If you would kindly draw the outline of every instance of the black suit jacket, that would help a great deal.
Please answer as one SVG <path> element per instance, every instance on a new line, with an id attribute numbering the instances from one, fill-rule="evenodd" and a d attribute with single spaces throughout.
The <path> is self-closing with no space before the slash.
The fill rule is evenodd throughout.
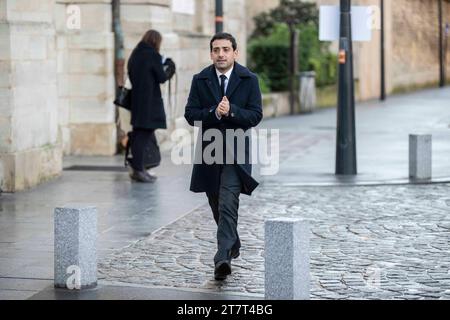
<path id="1" fill-rule="evenodd" d="M 263 119 L 261 94 L 257 77 L 242 65 L 235 63 L 225 94 L 230 102 L 230 110 L 229 115 L 219 120 L 216 116 L 215 110 L 222 99 L 214 65 L 209 66 L 193 77 L 192 83 L 188 100 L 185 110 L 185 117 L 189 124 L 193 126 L 195 121 L 201 121 L 202 131 L 199 137 L 202 143 L 197 143 L 197 147 L 201 147 L 201 154 L 212 141 L 203 141 L 205 130 L 213 128 L 221 131 L 224 143 L 226 139 L 225 135 L 227 129 L 237 130 L 241 128 L 244 132 L 257 125 Z M 197 192 L 219 193 L 220 183 L 221 163 L 206 164 L 202 158 L 202 163 L 194 164 L 191 181 L 190 191 Z M 234 143 L 234 162 L 242 182 L 242 193 L 249 195 L 259 184 L 251 176 L 252 167 L 250 158 L 251 148 L 248 138 L 240 151 Z M 232 150 L 224 145 L 224 162 L 227 154 Z M 200 154 L 198 149 L 195 154 Z"/>

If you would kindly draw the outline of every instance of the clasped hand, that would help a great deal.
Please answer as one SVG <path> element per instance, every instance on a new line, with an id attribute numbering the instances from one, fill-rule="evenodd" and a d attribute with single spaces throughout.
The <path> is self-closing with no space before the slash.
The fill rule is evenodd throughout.
<path id="1" fill-rule="evenodd" d="M 220 116 L 224 116 L 228 115 L 230 108 L 230 104 L 226 96 L 224 96 L 222 100 L 219 104 L 217 110 L 217 111 Z"/>

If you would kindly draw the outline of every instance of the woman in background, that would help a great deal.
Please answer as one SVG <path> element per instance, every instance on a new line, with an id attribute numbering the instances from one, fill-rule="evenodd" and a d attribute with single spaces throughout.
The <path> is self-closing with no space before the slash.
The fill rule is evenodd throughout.
<path id="1" fill-rule="evenodd" d="M 164 61 L 159 52 L 162 40 L 161 34 L 155 30 L 148 30 L 132 53 L 128 62 L 128 74 L 132 85 L 131 96 L 131 124 L 133 128 L 131 136 L 131 147 L 132 159 L 129 163 L 131 170 L 130 175 L 131 179 L 140 182 L 153 182 L 156 177 L 148 173 L 145 169 L 145 153 L 149 145 L 152 141 L 156 143 L 154 131 L 157 129 L 167 129 L 166 118 L 160 85 L 171 78 L 175 72 L 175 65 L 172 60 L 168 58 Z"/>

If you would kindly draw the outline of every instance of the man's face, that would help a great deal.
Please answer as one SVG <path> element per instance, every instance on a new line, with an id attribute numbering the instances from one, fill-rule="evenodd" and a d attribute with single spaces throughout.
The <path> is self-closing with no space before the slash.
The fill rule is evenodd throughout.
<path id="1" fill-rule="evenodd" d="M 224 73 L 230 69 L 233 66 L 238 54 L 238 50 L 233 50 L 232 44 L 230 40 L 222 39 L 214 40 L 212 44 L 211 59 L 215 66 L 220 72 Z"/>

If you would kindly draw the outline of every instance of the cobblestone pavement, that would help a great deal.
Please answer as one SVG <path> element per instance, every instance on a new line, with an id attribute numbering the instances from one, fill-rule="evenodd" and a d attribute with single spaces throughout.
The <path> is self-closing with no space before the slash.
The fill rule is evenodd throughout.
<path id="1" fill-rule="evenodd" d="M 264 219 L 276 217 L 298 217 L 309 221 L 311 228 L 311 299 L 450 299 L 450 184 L 325 187 L 298 187 L 279 184 L 263 184 L 251 197 L 241 196 L 239 223 L 239 231 L 242 241 L 241 257 L 233 261 L 233 274 L 222 283 L 213 280 L 213 258 L 215 251 L 215 227 L 209 207 L 204 205 L 171 224 L 100 261 L 99 270 L 105 281 L 131 283 L 145 285 L 201 289 L 205 291 L 264 295 Z"/>

